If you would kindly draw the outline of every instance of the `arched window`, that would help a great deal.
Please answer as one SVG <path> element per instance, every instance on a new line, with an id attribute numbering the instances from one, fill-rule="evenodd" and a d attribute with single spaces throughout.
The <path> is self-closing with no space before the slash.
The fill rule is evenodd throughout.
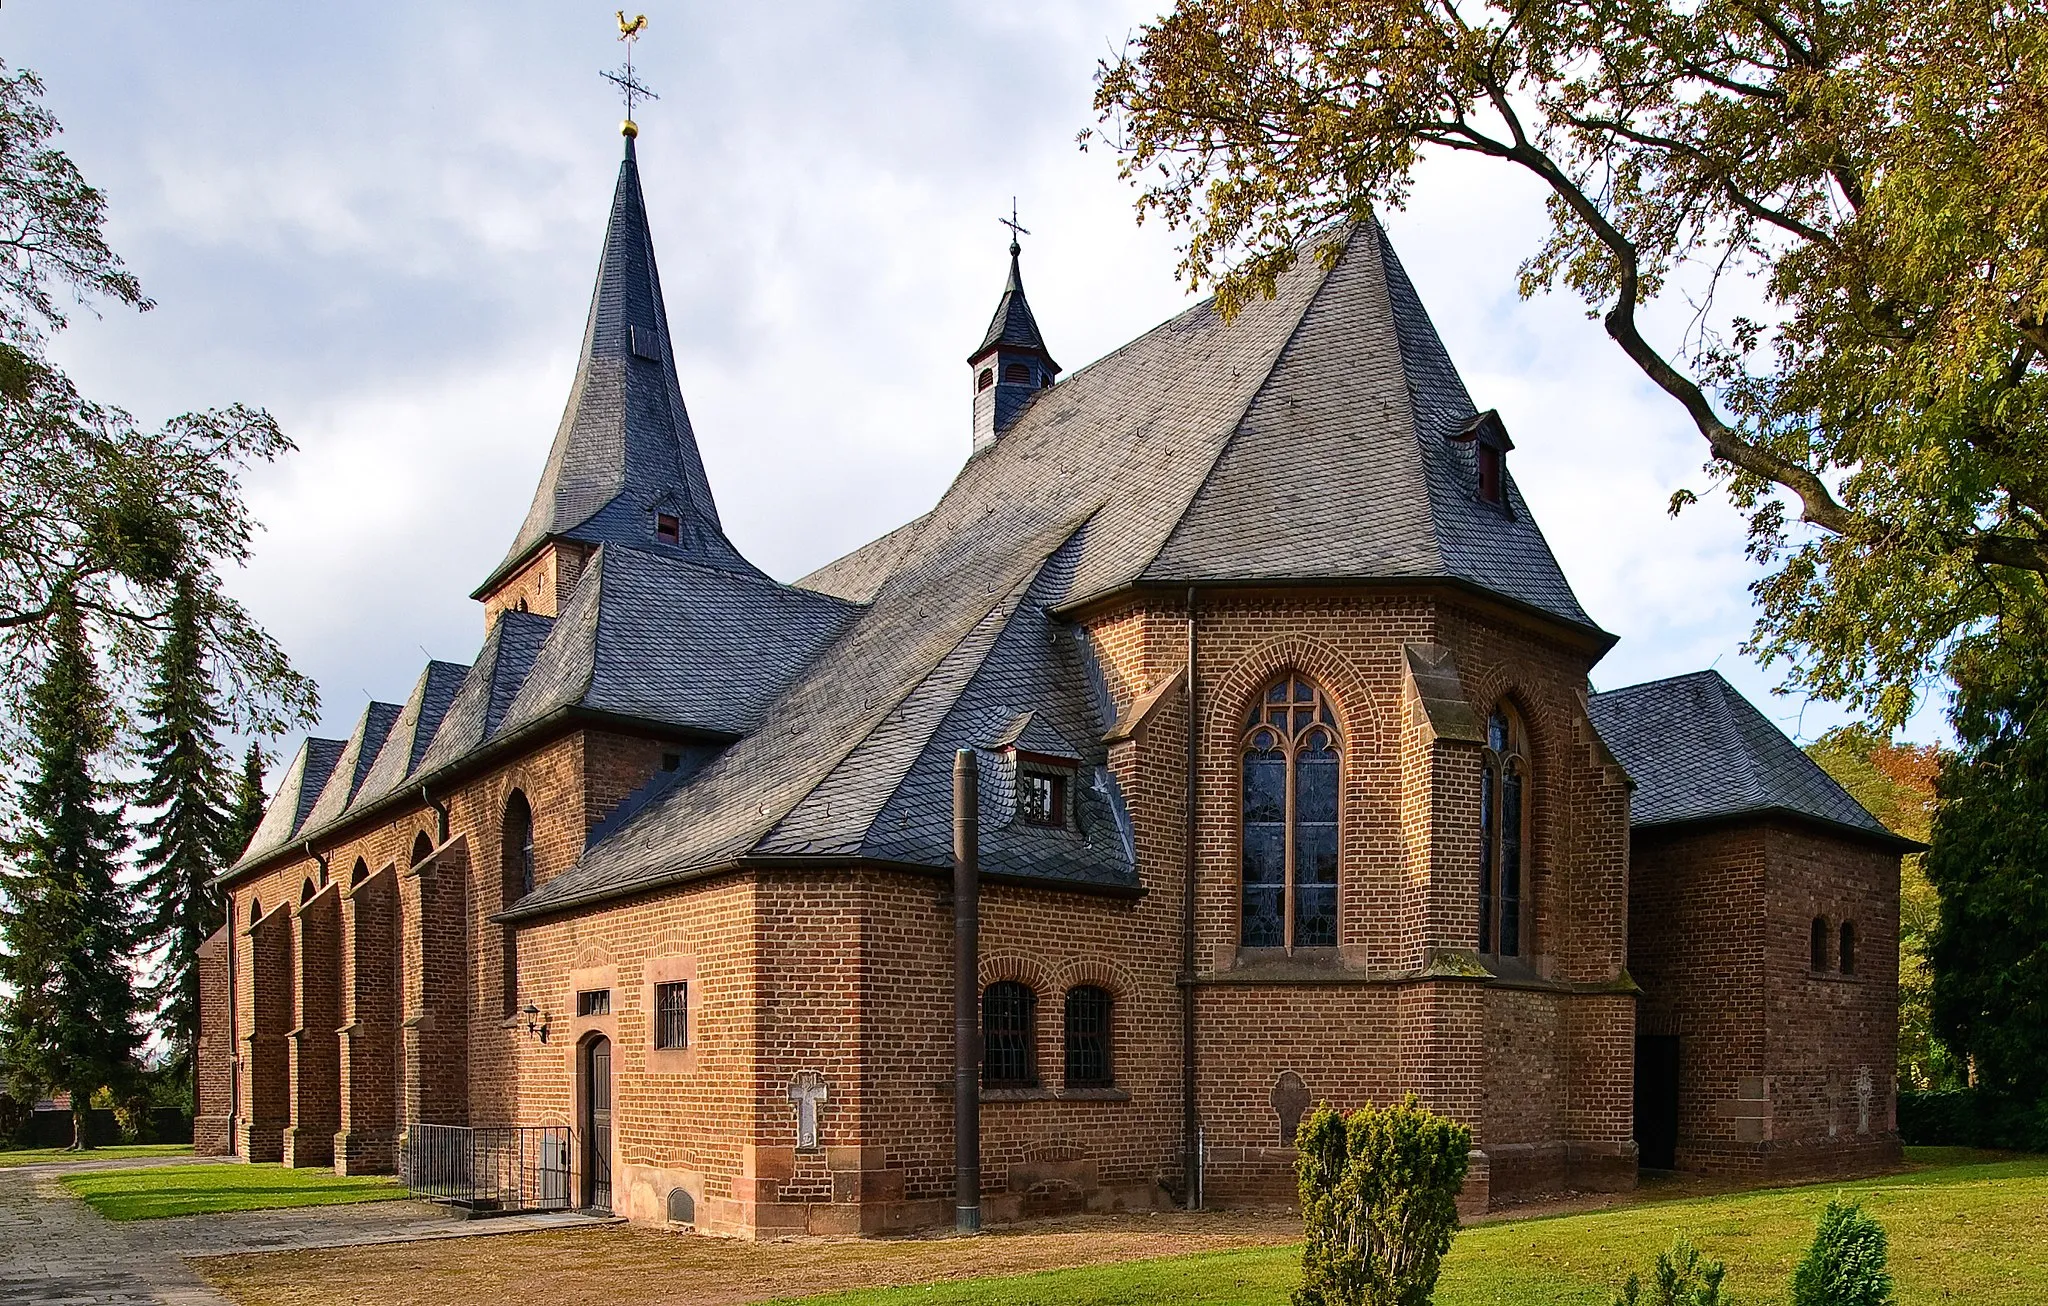
<path id="1" fill-rule="evenodd" d="M 1242 745 L 1242 870 L 1241 941 L 1246 947 L 1334 947 L 1337 941 L 1339 740 L 1333 708 L 1326 696 L 1306 679 L 1290 674 L 1269 685 L 1245 718 Z"/>
<path id="2" fill-rule="evenodd" d="M 249 923 L 252 928 L 260 921 L 262 914 L 260 900 L 252 897 L 250 905 Z"/>
<path id="3" fill-rule="evenodd" d="M 984 1050 L 983 1081 L 985 1087 L 1036 1087 L 1037 1081 L 1035 1050 L 1035 993 L 1026 985 L 1013 981 L 1003 981 L 989 985 L 983 992 L 982 1015 Z"/>
<path id="4" fill-rule="evenodd" d="M 976 387 L 978 392 L 987 390 L 994 384 L 995 374 L 993 368 L 983 368 L 978 374 Z"/>
<path id="5" fill-rule="evenodd" d="M 1828 944 L 1829 928 L 1825 918 L 1816 916 L 1811 922 L 1809 944 L 1809 965 L 1811 970 L 1816 972 L 1825 971 L 1828 965 Z"/>
<path id="6" fill-rule="evenodd" d="M 1855 949 L 1856 935 L 1854 922 L 1845 920 L 1840 926 L 1838 959 L 1840 972 L 1845 975 L 1853 974 L 1855 969 Z"/>
<path id="7" fill-rule="evenodd" d="M 502 871 L 501 906 L 507 908 L 534 890 L 535 860 L 531 809 L 522 791 L 514 790 L 507 801 L 502 824 Z M 508 922 L 503 928 L 503 1010 L 509 1015 L 518 1008 L 516 927 Z"/>
<path id="8" fill-rule="evenodd" d="M 1092 986 L 1079 986 L 1069 990 L 1065 998 L 1064 1017 L 1065 1083 L 1068 1088 L 1108 1087 L 1114 1082 L 1111 1056 L 1111 996 L 1103 988 Z"/>
<path id="9" fill-rule="evenodd" d="M 300 903 L 303 904 L 310 901 L 316 894 L 315 880 L 309 875 L 303 882 L 300 897 Z"/>
<path id="10" fill-rule="evenodd" d="M 433 844 L 429 835 L 423 830 L 417 833 L 410 852 L 409 865 L 415 867 L 423 863 L 432 854 Z"/>
<path id="11" fill-rule="evenodd" d="M 1489 717 L 1480 788 L 1481 864 L 1479 895 L 1479 953 L 1515 958 L 1524 955 L 1528 945 L 1526 880 L 1527 876 L 1529 753 L 1526 731 L 1518 714 L 1505 705 L 1496 708 Z"/>
<path id="12" fill-rule="evenodd" d="M 368 877 L 368 871 L 366 861 L 359 857 L 352 870 L 350 882 L 351 888 L 364 882 Z"/>

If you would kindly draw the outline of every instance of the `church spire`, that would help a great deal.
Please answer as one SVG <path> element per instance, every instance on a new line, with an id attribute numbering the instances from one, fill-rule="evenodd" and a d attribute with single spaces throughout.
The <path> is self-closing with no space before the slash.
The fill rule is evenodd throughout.
<path id="1" fill-rule="evenodd" d="M 998 220 L 1012 231 L 1009 275 L 995 313 L 980 345 L 968 358 L 974 386 L 974 448 L 977 452 L 993 444 L 1018 416 L 1037 390 L 1053 385 L 1060 369 L 1047 349 L 1025 295 L 1021 277 L 1019 235 L 1030 233 L 1018 224 L 1014 203 L 1011 218 Z"/>
<path id="2" fill-rule="evenodd" d="M 524 606 L 552 616 L 554 593 L 527 594 L 527 577 L 552 546 L 560 556 L 539 570 L 562 579 L 555 585 L 564 595 L 594 546 L 612 544 L 670 554 L 709 567 L 760 576 L 725 537 L 680 389 L 636 158 L 635 131 L 622 129 L 626 138 L 574 381 L 532 504 L 504 559 L 475 594 L 490 609 Z"/>

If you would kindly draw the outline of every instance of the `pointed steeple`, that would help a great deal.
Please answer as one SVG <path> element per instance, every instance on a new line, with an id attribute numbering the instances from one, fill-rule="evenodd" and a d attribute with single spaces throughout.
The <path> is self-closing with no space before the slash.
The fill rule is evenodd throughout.
<path id="1" fill-rule="evenodd" d="M 1020 263 L 1021 248 L 1013 236 L 1010 246 L 1010 272 L 994 315 L 980 345 L 968 358 L 974 389 L 974 449 L 980 452 L 1007 430 L 1037 391 L 1053 385 L 1060 369 L 1046 347 L 1022 286 Z"/>
<path id="2" fill-rule="evenodd" d="M 488 601 L 556 542 L 578 546 L 575 560 L 553 568 L 571 581 L 589 547 L 610 543 L 659 552 L 723 570 L 760 575 L 725 537 L 680 390 L 638 169 L 633 134 L 627 134 L 575 379 L 531 507 L 504 559 L 474 596 Z"/>

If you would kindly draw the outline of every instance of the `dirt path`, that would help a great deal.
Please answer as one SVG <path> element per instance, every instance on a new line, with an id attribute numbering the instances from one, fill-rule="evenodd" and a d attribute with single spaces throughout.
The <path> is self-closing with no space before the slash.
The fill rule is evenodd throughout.
<path id="1" fill-rule="evenodd" d="M 726 1306 L 797 1294 L 931 1282 L 1284 1243 L 1299 1237 L 1299 1221 L 1286 1214 L 1163 1213 L 1039 1222 L 974 1238 L 841 1239 L 754 1243 L 621 1227 L 452 1242 L 216 1258 L 193 1263 L 208 1279 L 242 1306 L 325 1306 L 362 1300 L 384 1306 L 500 1306 L 523 1301 L 589 1301 L 611 1306 Z"/>

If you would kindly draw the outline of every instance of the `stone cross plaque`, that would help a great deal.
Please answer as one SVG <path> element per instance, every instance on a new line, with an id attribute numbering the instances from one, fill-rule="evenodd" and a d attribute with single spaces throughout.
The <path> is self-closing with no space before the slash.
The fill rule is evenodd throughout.
<path id="1" fill-rule="evenodd" d="M 796 1115 L 797 1137 L 796 1150 L 800 1152 L 815 1152 L 820 1150 L 819 1133 L 819 1106 L 828 1099 L 828 1088 L 819 1072 L 807 1070 L 799 1073 L 793 1080 L 787 1091 L 788 1100 L 793 1104 Z"/>

